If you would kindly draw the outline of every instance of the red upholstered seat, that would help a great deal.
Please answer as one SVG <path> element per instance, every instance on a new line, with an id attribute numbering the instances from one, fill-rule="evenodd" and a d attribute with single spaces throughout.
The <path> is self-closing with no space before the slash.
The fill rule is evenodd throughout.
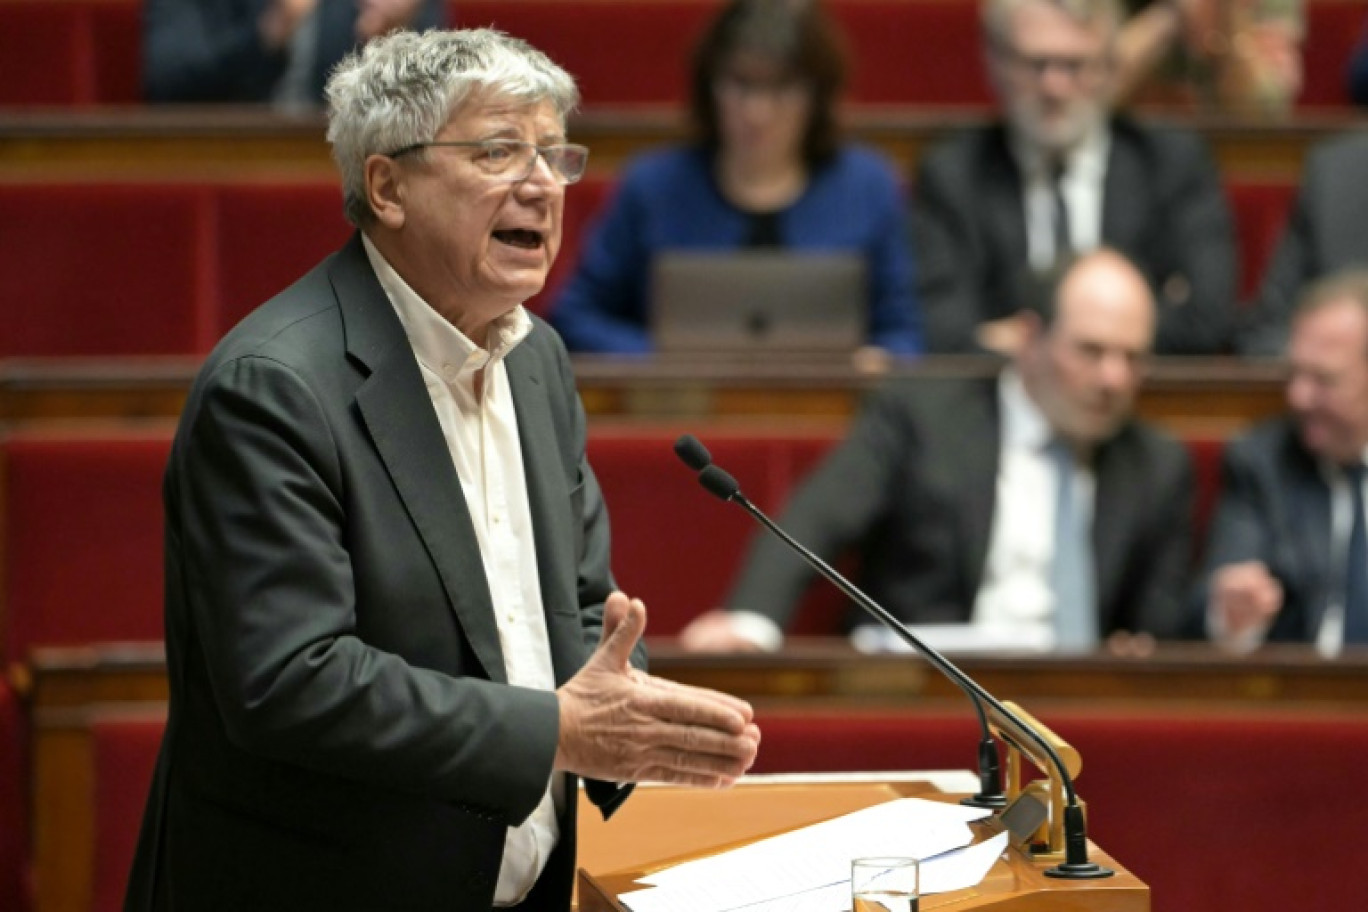
<path id="1" fill-rule="evenodd" d="M 595 430 L 589 441 L 589 457 L 602 487 L 613 527 L 613 573 L 624 590 L 647 601 L 651 635 L 673 635 L 701 611 L 719 607 L 739 568 L 749 541 L 759 528 L 739 507 L 721 502 L 701 488 L 694 475 L 673 453 L 672 444 L 679 432 L 671 428 L 648 431 Z M 795 442 L 808 440 L 797 434 L 709 434 L 703 440 L 717 463 L 735 476 L 749 499 L 764 510 L 775 514 L 798 478 L 794 458 Z"/>
<path id="2" fill-rule="evenodd" d="M 91 912 L 117 912 L 122 909 L 125 890 L 165 723 L 163 718 L 131 717 L 110 714 L 97 717 L 91 724 L 93 776 L 94 861 Z"/>
<path id="3" fill-rule="evenodd" d="M 494 25 L 529 40 L 576 76 L 587 105 L 678 104 L 686 99 L 688 64 L 693 45 L 720 4 L 717 0 L 451 0 L 448 19 L 459 26 Z M 0 3 L 0 105 L 82 105 L 138 101 L 141 65 L 140 0 L 5 0 Z M 980 53 L 978 5 L 970 0 L 830 0 L 831 11 L 846 31 L 852 50 L 851 101 L 876 104 L 986 104 L 990 97 Z M 1364 24 L 1365 12 L 1360 3 L 1316 0 L 1308 5 L 1304 90 L 1297 102 L 1301 108 L 1346 105 L 1345 66 Z"/>
<path id="4" fill-rule="evenodd" d="M 1089 806 L 1089 836 L 1151 886 L 1154 912 L 1237 909 L 1247 912 L 1279 912 L 1288 908 L 1357 909 L 1368 892 L 1368 868 L 1362 864 L 1359 835 L 1368 827 L 1368 804 L 1351 797 L 1368 743 L 1368 717 L 1362 714 L 1221 712 L 1038 711 L 1034 713 L 1079 751 L 1084 762 L 1077 789 Z M 914 711 L 760 712 L 758 721 L 764 736 L 755 772 L 974 768 L 977 728 L 966 702 L 963 713 Z"/>
<path id="5" fill-rule="evenodd" d="M 1283 232 L 1297 189 L 1295 182 L 1283 181 L 1257 182 L 1227 182 L 1226 188 L 1235 224 L 1240 261 L 1239 293 L 1241 301 L 1250 301 L 1257 293 L 1264 273 Z"/>
<path id="6" fill-rule="evenodd" d="M 0 441 L 0 460 L 3 464 L 4 544 L 4 617 L 7 629 L 0 631 L 0 657 L 4 663 L 22 661 L 33 646 L 162 639 L 162 516 L 160 484 L 169 449 L 169 431 L 95 434 L 16 433 Z"/>
<path id="7" fill-rule="evenodd" d="M 28 835 L 29 830 L 26 810 L 28 803 L 26 785 L 29 780 L 27 758 L 26 725 L 21 713 L 19 699 L 4 676 L 0 674 L 0 909 L 20 911 L 29 908 Z"/>
<path id="8" fill-rule="evenodd" d="M 299 183 L 283 182 L 260 182 L 219 185 L 216 189 L 215 227 L 217 287 L 221 289 L 214 336 L 215 341 L 251 310 L 287 287 L 347 240 L 352 230 L 343 213 L 342 195 L 336 180 Z"/>
<path id="9" fill-rule="evenodd" d="M 590 173 L 578 183 L 567 188 L 562 225 L 561 247 L 542 291 L 525 303 L 528 309 L 542 316 L 548 313 L 559 289 L 577 267 L 581 248 L 588 232 L 596 221 L 608 200 L 615 183 L 612 177 Z"/>
<path id="10" fill-rule="evenodd" d="M 205 297 L 199 284 L 210 248 L 206 213 L 207 188 L 169 184 L 0 184 L 0 223 L 6 226 L 0 260 L 0 356 L 161 355 L 194 353 L 210 316 L 202 309 Z"/>

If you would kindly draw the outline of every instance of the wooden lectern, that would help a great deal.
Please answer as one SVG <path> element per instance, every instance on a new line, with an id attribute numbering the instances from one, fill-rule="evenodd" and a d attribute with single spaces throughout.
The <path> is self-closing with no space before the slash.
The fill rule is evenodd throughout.
<path id="1" fill-rule="evenodd" d="M 961 796 L 944 793 L 933 782 L 914 777 L 843 781 L 818 776 L 742 783 L 730 791 L 714 792 L 671 787 L 640 787 L 608 824 L 581 797 L 579 873 L 577 880 L 578 912 L 627 912 L 616 896 L 640 887 L 634 879 L 666 866 L 724 850 L 901 797 L 954 800 Z M 1053 862 L 1035 860 L 1012 847 L 977 887 L 922 897 L 920 909 L 987 910 L 998 912 L 1149 912 L 1149 888 L 1090 842 L 1090 857 L 1116 870 L 1116 876 L 1099 880 L 1072 881 L 1049 878 L 1042 873 Z M 972 824 L 979 839 L 996 833 L 994 821 Z"/>

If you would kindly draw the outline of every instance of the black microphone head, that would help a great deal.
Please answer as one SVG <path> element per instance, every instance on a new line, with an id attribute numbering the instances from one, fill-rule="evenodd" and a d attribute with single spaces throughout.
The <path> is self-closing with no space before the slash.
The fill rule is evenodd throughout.
<path id="1" fill-rule="evenodd" d="M 674 451 L 685 464 L 695 471 L 701 471 L 712 463 L 712 458 L 709 452 L 697 438 L 690 434 L 686 434 L 679 437 L 674 444 Z"/>
<path id="2" fill-rule="evenodd" d="M 723 500 L 730 500 L 740 494 L 739 484 L 731 475 L 715 465 L 706 465 L 699 474 L 699 480 L 703 487 L 715 496 Z"/>

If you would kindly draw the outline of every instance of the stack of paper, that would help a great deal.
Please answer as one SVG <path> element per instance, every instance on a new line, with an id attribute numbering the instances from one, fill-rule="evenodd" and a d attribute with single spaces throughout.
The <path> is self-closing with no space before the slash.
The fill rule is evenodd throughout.
<path id="1" fill-rule="evenodd" d="M 620 894 L 619 899 L 634 912 L 835 912 L 850 909 L 850 863 L 853 858 L 876 856 L 914 857 L 921 860 L 921 893 L 928 894 L 972 886 L 981 881 L 1006 846 L 1006 833 L 971 848 L 972 832 L 967 824 L 990 814 L 987 810 L 906 797 L 783 834 L 721 854 L 688 862 L 652 874 L 638 881 L 652 888 Z"/>

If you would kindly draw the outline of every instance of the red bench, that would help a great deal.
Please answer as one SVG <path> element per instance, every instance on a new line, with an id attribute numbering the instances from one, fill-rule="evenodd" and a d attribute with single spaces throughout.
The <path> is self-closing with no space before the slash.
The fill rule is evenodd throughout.
<path id="1" fill-rule="evenodd" d="M 0 224 L 25 226 L 0 244 L 0 341 L 0 357 L 166 355 L 202 355 L 248 311 L 283 289 L 347 239 L 350 229 L 341 213 L 340 192 L 332 181 L 188 182 L 0 184 Z M 1287 183 L 1239 183 L 1227 187 L 1235 215 L 1242 263 L 1241 297 L 1252 295 L 1279 235 L 1296 188 Z M 575 267 L 585 235 L 611 196 L 613 177 L 595 175 L 568 189 L 562 247 L 544 292 L 527 302 L 531 310 L 545 315 L 556 292 Z"/>
<path id="2" fill-rule="evenodd" d="M 160 486 L 171 438 L 165 430 L 85 433 L 17 433 L 0 440 L 0 502 L 3 506 L 3 597 L 0 614 L 6 624 L 0 632 L 0 667 L 24 661 L 31 647 L 162 639 L 162 514 Z"/>
<path id="3" fill-rule="evenodd" d="M 28 802 L 27 722 L 23 715 L 19 699 L 4 675 L 0 673 L 0 909 L 19 910 L 28 908 L 29 896 L 28 845 Z"/>
<path id="4" fill-rule="evenodd" d="M 685 98 L 689 55 L 699 34 L 720 4 L 718 0 L 452 0 L 450 18 L 457 26 L 495 25 L 527 39 L 566 67 L 580 82 L 587 105 L 678 104 Z M 0 0 L 0 105 L 90 105 L 140 102 L 141 42 L 141 0 Z M 830 0 L 831 12 L 847 33 L 853 65 L 850 99 L 857 104 L 982 105 L 991 97 L 980 59 L 978 5 L 970 0 Z M 1305 51 L 1305 88 L 1298 103 L 1301 108 L 1346 105 L 1345 68 L 1366 16 L 1361 3 L 1318 0 L 1307 7 L 1308 36 Z"/>
<path id="5" fill-rule="evenodd" d="M 169 448 L 169 430 L 145 432 L 17 433 L 0 441 L 4 512 L 4 580 L 0 660 L 19 663 L 33 646 L 128 640 L 162 639 L 162 521 L 160 483 Z M 613 532 L 613 568 L 620 586 L 648 602 L 652 635 L 674 635 L 698 613 L 721 605 L 759 528 L 739 510 L 708 495 L 672 452 L 676 428 L 617 430 L 605 427 L 590 433 L 589 454 L 609 509 Z M 759 507 L 778 517 L 789 494 L 840 436 L 834 427 L 826 431 L 702 431 L 707 446 Z M 796 634 L 830 634 L 838 631 L 844 601 L 825 585 L 817 585 L 796 618 Z M 1200 532 L 1212 508 L 1219 479 L 1219 441 L 1190 442 L 1199 480 L 1194 510 Z"/>
<path id="6" fill-rule="evenodd" d="M 1089 803 L 1090 837 L 1151 887 L 1154 912 L 1235 909 L 1251 912 L 1281 912 L 1287 908 L 1356 909 L 1368 892 L 1368 869 L 1362 863 L 1358 837 L 1368 825 L 1368 804 L 1345 796 L 1345 783 L 1355 783 L 1368 742 L 1368 714 L 1199 711 L 1054 710 L 1026 707 L 1081 753 L 1083 767 L 1077 783 L 1080 796 Z M 967 703 L 962 714 L 921 709 L 825 712 L 761 711 L 758 719 L 764 738 L 754 772 L 961 769 L 974 766 L 977 728 Z"/>
<path id="7" fill-rule="evenodd" d="M 1287 908 L 1352 909 L 1368 894 L 1368 869 L 1361 864 L 1357 837 L 1368 824 L 1368 805 L 1344 795 L 1345 784 L 1355 782 L 1368 744 L 1368 715 L 1327 713 L 1232 713 L 1219 710 L 1042 710 L 1035 713 L 1081 753 L 1084 765 L 1076 785 L 1088 804 L 1090 837 L 1150 886 L 1154 912 L 1189 912 L 1206 909 L 1282 912 Z M 973 766 L 977 730 L 967 706 L 963 710 L 761 710 L 758 721 L 765 736 L 754 772 L 786 772 L 957 769 Z M 94 910 L 118 910 L 163 727 L 159 720 L 100 717 L 93 723 L 95 847 Z"/>
<path id="8" fill-rule="evenodd" d="M 164 718 L 157 716 L 132 716 L 104 711 L 90 723 L 93 778 L 94 868 L 92 875 L 92 912 L 118 912 L 123 909 L 124 895 L 165 723 Z"/>

